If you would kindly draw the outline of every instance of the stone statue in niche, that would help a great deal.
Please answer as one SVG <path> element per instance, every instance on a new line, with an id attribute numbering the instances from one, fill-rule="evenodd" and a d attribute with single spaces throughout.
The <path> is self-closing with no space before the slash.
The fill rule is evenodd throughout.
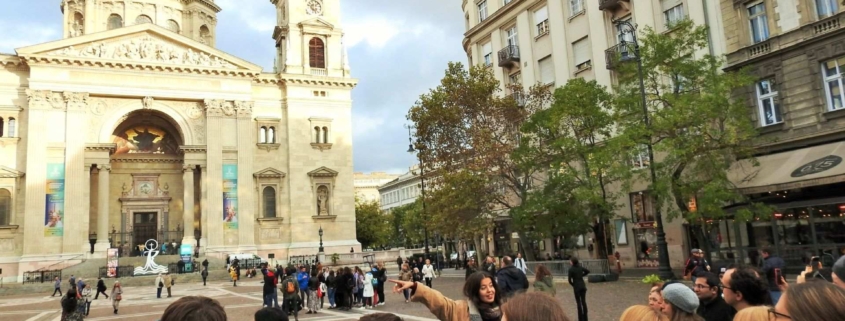
<path id="1" fill-rule="evenodd" d="M 318 188 L 317 195 L 318 215 L 329 215 L 328 206 L 328 199 L 329 197 L 328 192 L 328 188 L 325 186 L 321 186 Z"/>
<path id="2" fill-rule="evenodd" d="M 123 183 L 122 188 L 122 195 L 124 196 L 128 196 L 130 191 L 130 190 L 127 184 L 125 183 Z"/>

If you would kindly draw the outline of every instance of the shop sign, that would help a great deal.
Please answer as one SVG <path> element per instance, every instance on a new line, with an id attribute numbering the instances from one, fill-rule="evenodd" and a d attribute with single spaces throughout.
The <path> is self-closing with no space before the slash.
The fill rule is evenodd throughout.
<path id="1" fill-rule="evenodd" d="M 649 221 L 647 222 L 639 222 L 635 223 L 635 227 L 638 228 L 655 228 L 656 226 L 655 222 L 653 221 Z"/>
<path id="2" fill-rule="evenodd" d="M 837 166 L 842 162 L 842 158 L 838 156 L 833 155 L 830 155 L 803 165 L 792 172 L 791 177 L 795 177 L 795 178 L 818 173 L 825 171 Z"/>

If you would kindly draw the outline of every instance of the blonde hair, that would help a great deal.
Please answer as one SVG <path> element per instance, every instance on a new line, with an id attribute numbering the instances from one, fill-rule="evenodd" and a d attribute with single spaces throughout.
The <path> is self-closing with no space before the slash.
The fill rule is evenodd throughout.
<path id="1" fill-rule="evenodd" d="M 669 321 L 668 317 L 660 312 L 648 306 L 644 305 L 635 305 L 626 309 L 622 314 L 619 320 L 622 321 Z"/>
<path id="2" fill-rule="evenodd" d="M 736 321 L 768 321 L 768 311 L 769 307 L 765 306 L 753 306 L 755 307 L 750 307 L 740 310 L 735 316 L 733 320 Z"/>

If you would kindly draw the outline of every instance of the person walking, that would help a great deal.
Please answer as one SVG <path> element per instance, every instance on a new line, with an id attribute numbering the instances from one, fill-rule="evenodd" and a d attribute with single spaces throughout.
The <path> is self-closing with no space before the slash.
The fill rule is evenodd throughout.
<path id="1" fill-rule="evenodd" d="M 408 264 L 403 264 L 401 267 L 399 278 L 400 281 L 411 282 L 413 281 L 413 274 L 410 270 Z M 408 303 L 410 299 L 410 290 L 405 289 L 403 292 L 405 299 L 405 303 Z"/>
<path id="2" fill-rule="evenodd" d="M 237 270 L 235 266 L 232 266 L 229 273 L 231 278 L 233 282 L 233 286 L 236 287 L 237 287 L 237 283 L 239 275 L 238 276 Z"/>
<path id="3" fill-rule="evenodd" d="M 86 312 L 89 304 L 90 296 L 90 287 L 89 289 L 85 283 L 78 287 L 79 291 L 78 292 L 78 304 L 77 308 L 80 314 L 84 316 L 88 314 Z"/>
<path id="4" fill-rule="evenodd" d="M 402 256 L 398 256 L 397 260 L 396 261 L 398 268 L 399 269 L 401 270 L 402 268 L 403 261 L 401 257 Z"/>
<path id="5" fill-rule="evenodd" d="M 164 279 L 161 273 L 160 272 L 155 280 L 155 283 L 154 283 L 157 288 L 157 298 L 161 298 L 161 294 L 164 287 Z"/>
<path id="6" fill-rule="evenodd" d="M 517 253 L 516 259 L 514 261 L 514 266 L 518 269 L 525 274 L 526 274 L 527 266 L 523 257 L 521 253 Z"/>
<path id="7" fill-rule="evenodd" d="M 202 270 L 201 275 L 203 281 L 203 285 L 206 286 L 207 276 L 208 278 L 208 272 L 207 267 L 204 266 Z"/>
<path id="8" fill-rule="evenodd" d="M 69 289 L 76 289 L 77 284 L 75 275 L 72 274 L 69 280 Z"/>
<path id="9" fill-rule="evenodd" d="M 785 267 L 785 263 L 782 258 L 772 255 L 771 250 L 767 248 L 761 249 L 761 255 L 764 260 L 762 270 L 768 283 L 769 290 L 773 305 L 776 305 L 782 293 L 780 289 L 779 284 L 783 275 L 783 271 Z"/>
<path id="10" fill-rule="evenodd" d="M 588 321 L 588 311 L 586 299 L 586 295 L 587 289 L 583 278 L 589 274 L 589 270 L 581 266 L 578 259 L 572 256 L 570 259 L 571 266 L 568 273 L 568 282 L 573 288 L 577 307 L 578 321 Z"/>
<path id="11" fill-rule="evenodd" d="M 113 285 L 113 288 L 111 292 L 112 302 L 113 307 L 114 311 L 114 314 L 118 314 L 119 305 L 122 298 L 123 291 L 119 281 L 115 281 Z M 162 288 L 159 288 L 159 295 L 161 291 L 160 289 Z"/>
<path id="12" fill-rule="evenodd" d="M 57 293 L 61 296 L 60 297 L 62 296 L 61 287 L 61 281 L 59 277 L 55 277 L 54 280 L 54 291 L 51 297 L 55 296 L 56 292 Z"/>
<path id="13" fill-rule="evenodd" d="M 437 276 L 436 275 L 434 271 L 434 267 L 431 264 L 430 260 L 426 259 L 425 264 L 422 269 L 422 272 L 426 287 L 433 288 L 432 283 L 433 279 Z"/>
<path id="14" fill-rule="evenodd" d="M 98 296 L 102 293 L 105 297 L 107 300 L 109 297 L 105 292 L 107 289 L 107 287 L 102 277 L 98 277 L 97 288 L 97 292 L 94 298 L 94 300 L 98 299 Z"/>
<path id="15" fill-rule="evenodd" d="M 174 285 L 174 281 L 172 277 L 169 272 L 167 273 L 166 273 L 164 277 L 164 281 L 167 292 L 167 296 L 169 299 L 172 295 L 171 291 L 171 287 Z"/>
<path id="16" fill-rule="evenodd" d="M 201 263 L 203 268 L 207 270 L 209 265 L 209 263 L 207 259 L 204 259 L 202 263 Z"/>
<path id="17" fill-rule="evenodd" d="M 293 314 L 296 321 L 298 321 L 298 311 L 300 306 L 299 302 L 300 298 L 300 290 L 299 283 L 296 276 L 296 269 L 290 266 L 286 271 L 287 275 L 282 283 L 283 297 L 283 310 L 289 314 Z"/>
<path id="18" fill-rule="evenodd" d="M 496 274 L 497 281 L 503 298 L 507 298 L 517 293 L 526 291 L 529 287 L 529 283 L 525 274 L 523 273 L 514 266 L 512 260 L 509 256 L 505 256 L 502 261 L 503 267 Z"/>
<path id="19" fill-rule="evenodd" d="M 84 315 L 88 316 L 90 312 L 91 300 L 92 302 L 91 295 L 92 289 L 86 285 L 83 286 L 82 296 L 84 299 L 85 304 Z"/>
<path id="20" fill-rule="evenodd" d="M 297 281 L 299 282 L 300 292 L 299 291 L 301 300 L 300 304 L 303 309 L 307 303 L 308 297 L 308 284 L 310 279 L 310 275 L 307 271 L 307 267 L 303 265 L 300 269 L 300 271 L 297 275 Z"/>
<path id="21" fill-rule="evenodd" d="M 535 291 L 545 293 L 550 295 L 555 298 L 556 294 L 556 290 L 551 272 L 542 264 L 538 264 L 535 269 L 535 279 L 533 284 Z"/>

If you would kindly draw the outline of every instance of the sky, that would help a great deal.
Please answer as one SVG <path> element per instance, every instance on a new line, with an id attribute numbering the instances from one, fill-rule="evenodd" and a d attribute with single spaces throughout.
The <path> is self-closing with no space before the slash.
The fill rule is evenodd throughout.
<path id="1" fill-rule="evenodd" d="M 459 0 L 340 0 L 342 16 L 340 25 L 344 32 L 353 77 L 359 78 L 359 84 L 353 91 L 353 131 L 354 169 L 358 172 L 384 171 L 397 174 L 404 173 L 415 161 L 415 157 L 407 153 L 408 139 L 406 113 L 421 94 L 436 86 L 443 75 L 449 61 L 467 62 L 461 44 L 464 32 L 463 15 Z M 215 0 L 223 10 L 218 16 L 216 48 L 264 67 L 264 71 L 272 71 L 275 52 L 274 41 L 271 37 L 275 22 L 275 10 L 269 0 Z M 0 53 L 14 53 L 14 49 L 60 39 L 62 18 L 58 0 L 16 0 L 4 2 L 0 17 Z"/>

